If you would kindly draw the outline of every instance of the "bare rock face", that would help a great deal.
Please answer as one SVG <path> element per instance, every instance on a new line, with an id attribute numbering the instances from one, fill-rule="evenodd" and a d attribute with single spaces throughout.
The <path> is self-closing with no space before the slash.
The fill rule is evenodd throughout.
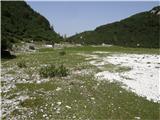
<path id="1" fill-rule="evenodd" d="M 151 10 L 151 13 L 155 14 L 156 12 L 156 10 Z"/>
<path id="2" fill-rule="evenodd" d="M 160 15 L 160 6 L 156 6 L 158 7 L 155 7 L 149 12 L 153 14 Z"/>
<path id="3" fill-rule="evenodd" d="M 151 13 L 154 14 L 156 13 L 156 10 L 151 10 Z"/>
<path id="4" fill-rule="evenodd" d="M 157 15 L 160 15 L 160 11 L 159 12 L 158 10 Z"/>
<path id="5" fill-rule="evenodd" d="M 22 42 L 21 45 L 13 45 L 12 50 L 13 51 L 16 53 L 19 52 L 33 52 L 37 49 L 34 43 L 28 43 Z"/>

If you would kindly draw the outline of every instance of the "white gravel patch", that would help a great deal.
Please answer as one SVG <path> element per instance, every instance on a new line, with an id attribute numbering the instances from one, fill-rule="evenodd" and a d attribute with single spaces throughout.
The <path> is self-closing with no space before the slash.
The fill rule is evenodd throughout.
<path id="1" fill-rule="evenodd" d="M 16 109 L 22 109 L 20 108 L 22 107 L 18 106 L 20 102 L 25 101 L 23 100 L 29 99 L 29 96 L 25 95 L 27 96 L 20 96 L 13 99 L 2 99 L 2 104 L 1 105 L 2 109 L 1 110 L 2 114 L 2 118 L 6 116 L 11 114 L 11 112 L 12 112 Z"/>
<path id="2" fill-rule="evenodd" d="M 48 48 L 52 48 L 54 46 L 50 45 L 44 45 L 44 47 Z"/>
<path id="3" fill-rule="evenodd" d="M 106 64 L 103 60 L 102 62 L 93 60 L 89 62 L 91 64 L 98 67 L 101 66 L 105 65 Z"/>
<path id="4" fill-rule="evenodd" d="M 98 55 L 94 55 L 82 53 L 78 53 L 76 54 L 82 56 L 86 57 L 86 60 L 94 59 L 98 59 L 100 57 Z"/>
<path id="5" fill-rule="evenodd" d="M 133 68 L 129 71 L 120 73 L 113 73 L 106 71 L 100 72 L 95 75 L 95 77 L 98 77 L 98 79 L 106 79 L 112 81 L 110 82 L 117 81 L 121 82 L 125 85 L 123 87 L 136 93 L 137 95 L 145 97 L 149 100 L 153 100 L 155 102 L 160 102 L 160 91 L 159 86 L 160 81 L 159 77 L 160 73 L 160 57 L 159 55 L 137 54 L 114 54 L 114 55 L 101 58 L 102 60 L 103 61 L 98 64 L 100 65 L 105 63 L 108 64 L 108 62 L 115 65 L 119 65 L 128 67 Z M 89 62 L 92 64 L 93 60 L 92 62 Z"/>
<path id="6" fill-rule="evenodd" d="M 49 79 L 42 79 L 38 74 L 34 73 L 33 72 L 32 77 L 29 77 L 29 75 L 25 73 L 26 72 L 22 69 L 21 69 L 14 67 L 13 68 L 9 67 L 2 67 L 1 69 L 2 73 L 1 78 L 1 83 L 2 83 L 0 92 L 3 94 L 4 94 L 2 98 L 1 96 L 1 111 L 0 109 L 1 116 L 2 118 L 6 116 L 9 116 L 11 112 L 12 112 L 16 109 L 21 109 L 23 108 L 19 106 L 20 102 L 25 100 L 29 98 L 29 96 L 24 96 L 24 94 L 19 94 L 19 92 L 6 94 L 6 93 L 11 91 L 16 88 L 16 84 L 19 83 L 36 83 L 38 84 L 49 81 Z M 8 73 L 14 68 L 15 73 L 14 74 Z M 20 92 L 25 92 L 25 95 L 27 91 L 22 91 Z M 9 98 L 10 97 L 12 98 Z"/>
<path id="7" fill-rule="evenodd" d="M 101 51 L 94 51 L 93 53 L 104 54 L 109 53 L 111 52 Z"/>
<path id="8" fill-rule="evenodd" d="M 111 81 L 112 82 L 115 80 L 121 80 L 121 78 L 119 74 L 118 73 L 114 73 L 106 71 L 102 71 L 104 72 L 100 72 L 95 75 L 96 78 L 101 79 L 107 79 Z"/>
<path id="9" fill-rule="evenodd" d="M 76 70 L 72 71 L 72 74 L 78 75 L 76 74 L 81 75 L 87 75 L 92 73 L 93 72 L 92 69 L 84 69 L 80 70 Z"/>

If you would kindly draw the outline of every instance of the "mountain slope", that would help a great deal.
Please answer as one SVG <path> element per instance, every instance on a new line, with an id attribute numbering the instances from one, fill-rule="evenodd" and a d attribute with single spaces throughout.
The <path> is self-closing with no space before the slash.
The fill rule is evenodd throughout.
<path id="1" fill-rule="evenodd" d="M 14 43 L 20 41 L 42 41 L 47 41 L 56 42 L 60 41 L 61 37 L 54 31 L 52 25 L 51 27 L 47 19 L 38 13 L 33 10 L 30 6 L 25 3 L 27 2 L 21 1 L 2 1 L 1 4 L 1 22 L 2 42 L 2 46 L 1 48 L 2 50 L 10 48 L 13 42 Z"/>
<path id="2" fill-rule="evenodd" d="M 67 39 L 69 42 L 85 44 L 100 44 L 104 43 L 109 44 L 124 46 L 132 47 L 136 47 L 155 48 L 159 48 L 159 42 L 160 34 L 159 30 L 160 26 L 159 20 L 160 16 L 160 6 L 156 7 L 155 6 L 152 10 L 144 12 L 137 14 L 134 15 L 118 22 L 116 22 L 109 24 L 103 25 L 98 27 L 93 31 L 89 31 L 83 32 L 79 34 L 74 35 Z"/>

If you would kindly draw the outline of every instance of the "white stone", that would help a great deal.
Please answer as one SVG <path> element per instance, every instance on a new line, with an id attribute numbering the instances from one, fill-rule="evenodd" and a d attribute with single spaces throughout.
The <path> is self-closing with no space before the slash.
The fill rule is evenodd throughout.
<path id="1" fill-rule="evenodd" d="M 52 45 L 45 45 L 46 48 L 52 48 L 54 46 Z"/>
<path id="2" fill-rule="evenodd" d="M 56 91 L 59 91 L 63 88 L 58 87 L 57 86 Z"/>
<path id="3" fill-rule="evenodd" d="M 91 100 L 95 100 L 95 98 L 93 97 L 91 97 Z"/>
<path id="4" fill-rule="evenodd" d="M 65 107 L 69 109 L 71 109 L 71 107 L 67 105 Z"/>
<path id="5" fill-rule="evenodd" d="M 136 117 L 134 118 L 139 120 L 140 118 L 141 117 Z"/>
<path id="6" fill-rule="evenodd" d="M 61 102 L 57 102 L 57 105 L 61 105 L 63 103 Z"/>
<path id="7" fill-rule="evenodd" d="M 38 84 L 40 84 L 42 82 L 39 80 L 35 82 Z"/>

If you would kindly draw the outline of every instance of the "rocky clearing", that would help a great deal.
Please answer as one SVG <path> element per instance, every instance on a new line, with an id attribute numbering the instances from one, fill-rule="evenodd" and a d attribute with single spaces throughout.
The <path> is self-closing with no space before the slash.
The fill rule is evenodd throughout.
<path id="1" fill-rule="evenodd" d="M 160 102 L 160 93 L 159 86 L 160 78 L 159 80 L 160 61 L 160 56 L 158 55 L 138 54 L 110 54 L 108 57 L 109 52 L 97 51 L 93 52 L 94 53 L 103 54 L 103 56 L 95 55 L 89 55 L 81 54 L 84 56 L 91 56 L 85 59 L 88 60 L 92 60 L 88 62 L 93 65 L 94 65 L 99 68 L 102 69 L 102 72 L 99 72 L 95 74 L 95 77 L 102 80 L 108 80 L 112 82 L 117 82 L 115 81 L 122 83 L 122 87 L 128 90 L 130 90 L 134 92 L 138 95 L 145 97 L 149 100 L 155 101 L 156 102 Z M 131 69 L 127 71 L 117 72 L 103 71 L 103 68 L 106 64 L 107 66 L 109 64 L 118 65 L 122 67 L 127 67 Z"/>
<path id="2" fill-rule="evenodd" d="M 80 52 L 66 49 L 67 55 L 61 57 L 58 53 L 59 50 L 50 50 L 53 48 L 41 51 L 23 55 L 20 54 L 18 58 L 8 61 L 2 61 L 1 76 L 1 87 L 2 101 L 1 108 L 2 118 L 11 119 L 11 118 L 18 119 L 58 119 L 88 119 L 99 118 L 103 119 L 107 118 L 116 119 L 120 117 L 124 118 L 141 119 L 139 118 L 157 118 L 158 114 L 156 111 L 158 107 L 153 111 L 153 116 L 149 116 L 147 117 L 148 113 L 152 111 L 148 110 L 147 106 L 154 108 L 160 103 L 159 82 L 160 56 L 156 54 L 138 54 L 122 53 L 103 51 Z M 70 75 L 62 78 L 41 78 L 37 71 L 41 67 L 51 63 L 64 64 L 70 69 Z M 23 59 L 23 60 L 27 61 L 27 68 L 20 68 L 17 66 L 17 62 Z M 126 114 L 119 116 L 121 110 Z M 130 104 L 134 104 L 133 106 L 129 106 Z M 141 107 L 141 109 L 137 108 Z M 137 112 L 133 111 L 137 110 Z"/>

